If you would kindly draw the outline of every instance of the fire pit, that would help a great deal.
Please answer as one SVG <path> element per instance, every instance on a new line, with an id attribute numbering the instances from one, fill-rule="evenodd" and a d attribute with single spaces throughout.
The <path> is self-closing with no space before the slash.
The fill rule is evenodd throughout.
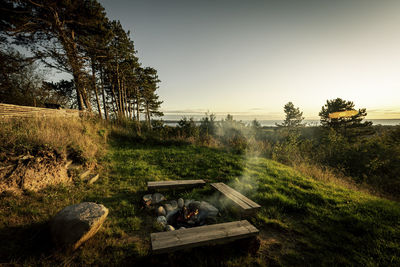
<path id="1" fill-rule="evenodd" d="M 154 210 L 157 216 L 156 223 L 158 226 L 166 231 L 172 231 L 176 229 L 182 229 L 205 225 L 208 224 L 215 223 L 219 210 L 208 202 L 204 201 L 191 200 L 191 199 L 184 200 L 180 198 L 176 200 L 167 201 L 163 195 L 159 193 L 145 195 L 143 198 L 143 202 L 145 207 L 150 210 Z"/>
<path id="2" fill-rule="evenodd" d="M 240 246 L 251 250 L 250 253 L 256 253 L 260 245 L 260 241 L 257 237 L 259 230 L 252 225 L 246 220 L 216 223 L 219 215 L 219 210 L 208 202 L 189 199 L 167 200 L 162 194 L 158 193 L 143 195 L 143 206 L 149 210 L 156 214 L 155 227 L 163 232 L 151 233 L 151 241 L 153 253 L 164 253 L 201 246 L 227 243 L 236 240 L 241 240 L 245 245 Z M 222 183 L 216 183 L 211 185 L 223 194 L 223 202 L 218 196 L 218 202 L 225 207 L 225 199 L 228 199 L 247 214 L 252 214 L 247 211 L 254 211 L 261 206 L 252 201 L 233 189 Z M 177 184 L 182 185 L 193 184 L 193 181 L 167 181 L 161 182 L 156 186 L 169 187 L 175 187 Z M 218 218 L 219 222 L 223 218 Z"/>

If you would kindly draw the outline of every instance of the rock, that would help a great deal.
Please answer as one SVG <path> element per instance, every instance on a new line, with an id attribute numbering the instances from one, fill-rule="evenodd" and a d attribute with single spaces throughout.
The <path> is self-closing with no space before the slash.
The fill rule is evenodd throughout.
<path id="1" fill-rule="evenodd" d="M 195 200 L 189 199 L 187 199 L 184 201 L 184 205 L 187 206 Z"/>
<path id="2" fill-rule="evenodd" d="M 170 204 L 173 209 L 179 208 L 178 207 L 178 205 L 176 200 L 172 200 L 167 203 Z"/>
<path id="3" fill-rule="evenodd" d="M 166 220 L 165 216 L 158 216 L 154 225 L 155 229 L 159 231 L 163 231 L 165 228 L 167 224 L 167 220 Z"/>
<path id="4" fill-rule="evenodd" d="M 167 224 L 167 220 L 165 216 L 158 216 L 156 220 L 158 224 L 162 226 L 162 228 L 165 228 Z"/>
<path id="5" fill-rule="evenodd" d="M 162 194 L 158 193 L 154 193 L 152 196 L 152 204 L 157 204 L 161 202 L 166 200 L 166 199 Z"/>
<path id="6" fill-rule="evenodd" d="M 54 216 L 50 223 L 50 229 L 52 237 L 56 245 L 65 248 L 75 250 L 83 243 L 94 235 L 100 229 L 108 214 L 108 209 L 102 205 L 91 202 L 83 202 L 83 203 L 72 205 L 66 207 Z"/>
<path id="7" fill-rule="evenodd" d="M 176 229 L 171 225 L 166 225 L 165 230 L 168 231 L 173 231 Z"/>
<path id="8" fill-rule="evenodd" d="M 166 211 L 163 206 L 159 206 L 156 211 L 157 215 L 160 216 L 164 216 L 166 215 Z"/>
<path id="9" fill-rule="evenodd" d="M 212 217 L 216 217 L 219 211 L 217 208 L 205 201 L 201 201 L 200 204 L 199 210 L 205 211 L 207 212 L 207 216 Z"/>
<path id="10" fill-rule="evenodd" d="M 181 209 L 184 205 L 184 200 L 181 198 L 179 198 L 177 202 L 178 208 Z"/>
<path id="11" fill-rule="evenodd" d="M 152 194 L 147 194 L 143 196 L 143 200 L 146 204 L 150 202 L 151 203 L 152 198 Z"/>
<path id="12" fill-rule="evenodd" d="M 182 226 L 182 228 L 181 226 L 178 230 L 186 229 L 186 228 Z"/>
<path id="13" fill-rule="evenodd" d="M 167 220 L 165 216 L 158 216 L 157 218 L 157 222 L 163 223 L 167 224 Z"/>
<path id="14" fill-rule="evenodd" d="M 174 208 L 171 204 L 165 204 L 164 207 L 167 214 L 177 209 L 178 208 Z"/>

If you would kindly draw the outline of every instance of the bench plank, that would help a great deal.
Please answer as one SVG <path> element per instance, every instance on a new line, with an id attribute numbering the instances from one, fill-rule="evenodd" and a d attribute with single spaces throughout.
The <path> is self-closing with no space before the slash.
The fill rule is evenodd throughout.
<path id="1" fill-rule="evenodd" d="M 242 209 L 245 211 L 248 211 L 257 209 L 261 207 L 260 205 L 249 199 L 240 193 L 223 183 L 214 183 L 210 185 L 219 191 L 228 198 L 230 199 Z"/>
<path id="2" fill-rule="evenodd" d="M 219 191 L 224 195 L 236 203 L 241 208 L 245 210 L 247 209 L 251 209 L 251 206 L 249 205 L 240 198 L 234 195 L 227 189 L 219 184 L 211 184 L 213 187 Z"/>
<path id="3" fill-rule="evenodd" d="M 254 236 L 258 234 L 259 230 L 252 225 L 246 220 L 203 226 L 178 230 L 168 232 L 152 233 L 151 236 L 152 249 L 155 254 L 161 253 L 170 252 L 182 249 L 195 247 L 210 244 L 223 243 L 235 240 Z"/>
<path id="4" fill-rule="evenodd" d="M 159 189 L 173 188 L 186 187 L 200 187 L 205 185 L 206 184 L 204 180 L 198 179 L 200 180 L 180 180 L 160 181 L 150 181 L 146 184 L 149 190 L 154 189 L 152 190 Z"/>
<path id="5" fill-rule="evenodd" d="M 221 184 L 220 186 L 227 189 L 231 194 L 239 198 L 244 202 L 253 208 L 260 208 L 261 206 L 250 199 L 246 197 L 237 191 L 233 189 L 227 185 L 223 183 L 219 183 Z"/>

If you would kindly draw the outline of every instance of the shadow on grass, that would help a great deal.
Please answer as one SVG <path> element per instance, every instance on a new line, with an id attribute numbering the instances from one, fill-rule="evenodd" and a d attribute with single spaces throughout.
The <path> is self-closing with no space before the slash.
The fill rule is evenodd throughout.
<path id="1" fill-rule="evenodd" d="M 51 254 L 54 250 L 54 246 L 51 237 L 48 223 L 32 223 L 34 224 L 11 227 L 5 227 L 0 229 L 0 266 L 2 262 L 23 262 L 27 259 L 32 258 L 39 258 L 42 256 Z"/>

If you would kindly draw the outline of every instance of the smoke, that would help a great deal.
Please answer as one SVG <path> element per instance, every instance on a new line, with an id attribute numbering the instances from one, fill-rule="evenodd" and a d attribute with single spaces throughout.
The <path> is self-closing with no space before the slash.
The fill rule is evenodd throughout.
<path id="1" fill-rule="evenodd" d="M 241 176 L 237 177 L 228 183 L 229 186 L 242 193 L 243 195 L 248 196 L 252 195 L 257 192 L 258 186 L 257 172 L 255 170 L 259 164 L 260 156 L 262 153 L 262 148 L 261 141 L 257 141 L 257 137 L 262 131 L 261 125 L 255 120 L 248 124 L 246 124 L 241 121 L 234 120 L 232 116 L 228 115 L 226 119 L 220 122 L 217 128 L 217 136 L 224 144 L 235 152 L 239 154 L 242 159 L 243 170 Z"/>

